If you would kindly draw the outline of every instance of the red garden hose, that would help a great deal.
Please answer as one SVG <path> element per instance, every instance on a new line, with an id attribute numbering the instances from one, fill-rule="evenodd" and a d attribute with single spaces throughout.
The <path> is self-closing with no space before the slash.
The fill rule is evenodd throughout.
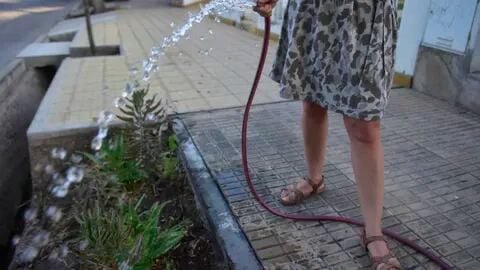
<path id="1" fill-rule="evenodd" d="M 266 204 L 257 192 L 253 184 L 248 167 L 247 146 L 247 131 L 249 114 L 257 87 L 259 82 L 265 61 L 268 49 L 270 32 L 270 18 L 265 16 L 265 27 L 264 32 L 263 45 L 260 60 L 250 94 L 245 108 L 242 127 L 242 159 L 244 174 L 250 190 L 257 202 L 268 211 L 274 215 L 292 220 L 305 221 L 326 221 L 347 223 L 359 226 L 364 226 L 364 223 L 360 221 L 338 216 L 317 216 L 297 214 L 289 214 L 273 208 Z M 388 236 L 420 253 L 428 258 L 442 269 L 452 269 L 449 265 L 440 258 L 429 251 L 419 246 L 412 241 L 401 237 L 397 234 L 384 228 L 383 233 Z"/>

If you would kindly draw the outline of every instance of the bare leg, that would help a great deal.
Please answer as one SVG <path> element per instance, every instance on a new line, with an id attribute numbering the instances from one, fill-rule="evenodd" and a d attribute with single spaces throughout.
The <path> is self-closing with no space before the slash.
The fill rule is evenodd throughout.
<path id="1" fill-rule="evenodd" d="M 360 204 L 365 223 L 366 236 L 371 236 L 382 235 L 382 228 L 381 223 L 384 199 L 384 158 L 383 147 L 381 142 L 380 121 L 365 121 L 344 117 L 344 121 L 351 143 L 351 153 L 352 163 L 359 193 Z M 374 256 L 381 256 L 388 253 L 388 248 L 384 242 L 376 241 L 368 245 L 370 253 Z"/>
<path id="2" fill-rule="evenodd" d="M 328 130 L 328 115 L 327 110 L 319 106 L 309 102 L 303 102 L 303 114 L 302 118 L 304 142 L 304 152 L 308 170 L 308 177 L 316 183 L 321 181 L 323 173 L 323 167 L 326 151 L 326 146 Z M 299 181 L 296 187 L 305 194 L 309 194 L 312 190 L 312 187 L 304 181 Z M 288 192 L 287 192 L 281 194 L 282 199 L 288 197 Z"/>
<path id="3" fill-rule="evenodd" d="M 304 143 L 304 152 L 308 170 L 309 177 L 314 180 L 321 180 L 323 173 L 323 168 L 326 152 L 326 147 L 328 132 L 328 114 L 326 109 L 308 102 L 303 102 L 303 115 L 302 119 Z"/>

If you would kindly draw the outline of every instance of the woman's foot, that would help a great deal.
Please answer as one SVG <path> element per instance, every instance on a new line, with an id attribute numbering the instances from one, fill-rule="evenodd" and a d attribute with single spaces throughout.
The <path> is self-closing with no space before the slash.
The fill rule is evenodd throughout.
<path id="1" fill-rule="evenodd" d="M 362 236 L 362 242 L 371 260 L 372 264 L 372 269 L 377 270 L 399 270 L 403 269 L 400 264 L 398 260 L 391 252 L 388 246 L 386 241 L 382 235 L 376 236 L 366 236 L 365 231 Z"/>
<path id="2" fill-rule="evenodd" d="M 321 179 L 315 180 L 305 177 L 299 182 L 294 185 L 288 187 L 281 190 L 280 195 L 280 202 L 285 205 L 294 205 L 300 203 L 313 195 L 318 194 L 325 190 L 324 176 L 323 175 Z"/>

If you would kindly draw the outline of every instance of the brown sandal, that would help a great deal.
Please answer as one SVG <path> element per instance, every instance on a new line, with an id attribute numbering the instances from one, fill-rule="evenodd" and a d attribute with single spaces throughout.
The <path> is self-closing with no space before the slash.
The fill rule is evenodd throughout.
<path id="1" fill-rule="evenodd" d="M 368 249 L 368 245 L 373 242 L 378 241 L 382 241 L 386 243 L 388 248 L 388 245 L 384 237 L 385 236 L 374 236 L 366 237 L 366 233 L 364 229 L 362 236 L 362 244 L 370 258 L 372 263 L 372 269 L 377 270 L 401 270 L 403 269 L 400 264 L 397 258 L 389 251 L 386 255 L 382 256 L 371 256 Z"/>
<path id="2" fill-rule="evenodd" d="M 293 187 L 287 188 L 282 189 L 280 193 L 280 202 L 284 205 L 294 205 L 299 203 L 312 196 L 320 193 L 324 191 L 325 190 L 324 177 L 323 175 L 322 178 L 319 183 L 315 183 L 312 179 L 305 177 L 304 176 L 303 181 L 305 181 L 312 187 L 312 191 L 308 194 L 304 194 L 302 191 L 297 188 L 298 183 L 296 183 Z M 284 192 L 288 192 L 287 196 L 283 197 L 281 196 Z"/>

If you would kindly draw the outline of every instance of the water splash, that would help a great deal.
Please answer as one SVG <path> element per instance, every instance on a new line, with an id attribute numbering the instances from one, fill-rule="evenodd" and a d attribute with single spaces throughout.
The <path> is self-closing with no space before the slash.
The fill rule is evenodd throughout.
<path id="1" fill-rule="evenodd" d="M 51 157 L 54 159 L 64 160 L 65 159 L 67 155 L 67 151 L 63 148 L 53 148 L 51 151 Z"/>
<path id="2" fill-rule="evenodd" d="M 89 241 L 87 240 L 84 240 L 80 241 L 78 245 L 78 249 L 81 251 L 85 250 L 88 246 L 89 245 Z"/>
<path id="3" fill-rule="evenodd" d="M 62 245 L 59 249 L 59 256 L 63 258 L 67 256 L 68 255 L 70 251 L 67 245 L 66 244 Z"/>
<path id="4" fill-rule="evenodd" d="M 28 209 L 27 209 L 24 214 L 24 218 L 26 222 L 31 222 L 37 218 L 38 210 L 38 209 L 33 207 Z"/>
<path id="5" fill-rule="evenodd" d="M 70 158 L 71 162 L 75 164 L 77 164 L 81 163 L 81 162 L 83 159 L 81 155 L 76 154 L 72 154 Z"/>
<path id="6" fill-rule="evenodd" d="M 62 216 L 62 212 L 58 207 L 54 206 L 49 206 L 46 211 L 46 216 L 49 217 L 52 221 L 52 222 L 56 223 L 56 222 L 60 221 L 60 220 Z"/>
<path id="7" fill-rule="evenodd" d="M 34 260 L 38 255 L 39 253 L 39 249 L 33 246 L 28 246 L 23 252 L 21 255 L 21 260 L 25 262 L 30 262 Z"/>
<path id="8" fill-rule="evenodd" d="M 21 237 L 17 235 L 13 237 L 12 240 L 12 245 L 17 246 L 21 239 Z"/>
<path id="9" fill-rule="evenodd" d="M 71 183 L 77 183 L 81 182 L 84 176 L 84 170 L 83 168 L 72 166 L 74 167 L 70 167 L 67 171 L 67 180 Z"/>
<path id="10" fill-rule="evenodd" d="M 126 100 L 122 97 L 117 97 L 114 102 L 114 106 L 117 108 L 120 108 L 126 105 Z"/>
<path id="11" fill-rule="evenodd" d="M 133 268 L 129 263 L 128 261 L 124 261 L 120 264 L 119 269 L 120 270 L 132 270 Z"/>
<path id="12" fill-rule="evenodd" d="M 50 164 L 47 164 L 45 167 L 45 173 L 50 174 L 54 174 L 55 172 L 54 166 Z"/>
<path id="13" fill-rule="evenodd" d="M 40 248 L 48 244 L 49 239 L 50 237 L 50 233 L 46 231 L 42 230 L 36 234 L 32 241 L 33 245 L 37 247 L 38 248 Z"/>

